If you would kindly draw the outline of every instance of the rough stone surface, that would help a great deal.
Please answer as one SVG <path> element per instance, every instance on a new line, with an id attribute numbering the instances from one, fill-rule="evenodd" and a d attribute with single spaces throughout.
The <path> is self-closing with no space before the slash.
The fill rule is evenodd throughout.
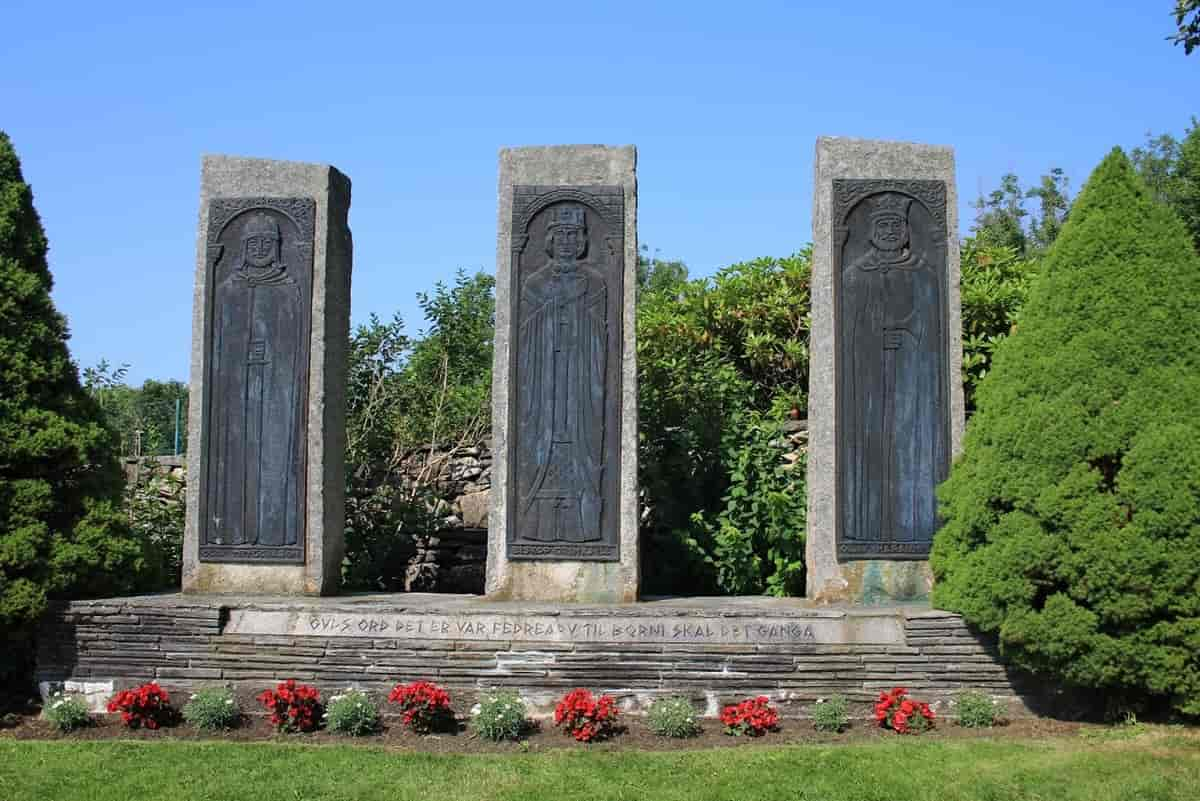
<path id="1" fill-rule="evenodd" d="M 1046 709 L 1053 690 L 1002 664 L 991 640 L 972 631 L 958 616 L 918 606 L 818 608 L 798 599 L 675 599 L 628 605 L 529 603 L 520 608 L 462 596 L 354 596 L 332 599 L 165 595 L 62 603 L 52 606 L 40 630 L 37 677 L 46 693 L 68 681 L 123 689 L 154 678 L 172 693 L 188 693 L 201 686 L 226 685 L 248 701 L 267 686 L 289 677 L 316 684 L 326 694 L 352 685 L 380 695 L 399 681 L 433 680 L 450 688 L 460 714 L 484 691 L 497 687 L 517 690 L 541 712 L 576 685 L 611 694 L 629 711 L 641 711 L 657 697 L 682 693 L 716 716 L 721 705 L 762 693 L 790 716 L 803 716 L 817 698 L 841 692 L 863 710 L 881 691 L 902 684 L 919 697 L 942 703 L 965 689 L 982 690 L 1007 703 L 1013 716 Z M 730 633 L 736 629 L 752 633 L 748 638 Z"/>
<path id="2" fill-rule="evenodd" d="M 39 681 L 39 694 L 45 700 L 49 700 L 52 695 L 60 693 L 64 695 L 80 697 L 86 702 L 88 711 L 94 713 L 102 713 L 107 711 L 107 704 L 115 691 L 115 684 L 112 680 L 104 681 L 87 681 L 68 680 L 64 681 Z"/>
<path id="3" fill-rule="evenodd" d="M 464 528 L 481 529 L 486 529 L 490 495 L 489 489 L 467 494 L 462 496 L 459 501 L 462 512 L 462 520 Z"/>
<path id="4" fill-rule="evenodd" d="M 927 561 L 858 560 L 838 562 L 836 551 L 835 351 L 832 194 L 834 178 L 932 179 L 946 182 L 948 289 L 948 334 L 950 386 L 951 450 L 956 457 L 961 448 L 964 418 L 961 372 L 960 266 L 954 155 L 950 147 L 820 136 L 816 145 L 813 215 L 812 306 L 810 381 L 808 414 L 810 433 L 808 469 L 808 530 L 806 548 L 809 599 L 822 603 L 882 604 L 926 599 L 933 582 Z"/>
<path id="5" fill-rule="evenodd" d="M 637 512 L 637 384 L 635 334 L 637 241 L 636 224 L 636 151 L 634 147 L 580 146 L 509 148 L 500 151 L 496 293 L 496 329 L 493 396 L 494 490 L 491 495 L 486 592 L 491 598 L 577 602 L 632 602 L 638 598 L 639 567 Z M 511 295 L 513 284 L 511 257 L 513 189 L 515 185 L 554 186 L 621 186 L 625 189 L 624 275 L 620 457 L 620 562 L 510 561 L 507 557 L 507 510 L 509 389 L 507 379 L 511 355 Z"/>
<path id="6" fill-rule="evenodd" d="M 251 592 L 289 594 L 322 594 L 336 591 L 343 550 L 346 358 L 349 344 L 349 311 L 352 246 L 347 220 L 350 198 L 350 181 L 330 166 L 222 156 L 205 156 L 202 163 L 197 268 L 194 294 L 193 331 L 189 416 L 187 516 L 183 558 L 183 587 L 185 592 Z M 205 343 L 209 336 L 210 304 L 206 250 L 211 200 L 240 197 L 309 197 L 316 201 L 316 222 L 313 249 L 313 289 L 309 363 L 309 392 L 307 404 L 305 562 L 300 565 L 262 565 L 201 562 L 199 558 L 200 461 L 206 424 L 203 400 L 207 370 Z"/>

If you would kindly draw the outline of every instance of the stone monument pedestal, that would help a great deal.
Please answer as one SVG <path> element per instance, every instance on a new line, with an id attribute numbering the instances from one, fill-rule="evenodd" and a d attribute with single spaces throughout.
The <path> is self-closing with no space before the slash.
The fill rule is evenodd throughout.
<path id="1" fill-rule="evenodd" d="M 879 692 L 900 685 L 927 701 L 947 701 L 968 687 L 1009 703 L 1009 714 L 1020 715 L 1048 688 L 1000 662 L 990 639 L 973 633 L 959 616 L 917 605 L 870 608 L 814 608 L 801 599 L 675 599 L 629 604 L 493 603 L 475 596 L 405 594 L 310 598 L 164 595 L 55 603 L 40 628 L 37 677 L 45 697 L 58 688 L 86 692 L 99 709 L 112 693 L 155 679 L 174 695 L 218 684 L 234 689 L 246 710 L 257 709 L 254 696 L 288 677 L 316 685 L 324 697 L 349 685 L 370 692 L 381 703 L 395 683 L 431 680 L 449 688 L 459 715 L 495 687 L 519 692 L 536 715 L 548 715 L 561 695 L 578 686 L 613 695 L 626 712 L 644 712 L 656 698 L 683 694 L 709 717 L 748 696 L 767 695 L 786 717 L 805 717 L 817 699 L 840 693 L 854 704 L 853 716 L 866 719 Z"/>
<path id="2" fill-rule="evenodd" d="M 330 166 L 208 155 L 203 159 L 194 310 L 190 393 L 186 525 L 183 553 L 182 589 L 186 593 L 328 594 L 337 590 L 343 551 L 346 362 L 349 338 L 351 241 L 347 218 L 350 201 L 350 180 Z"/>
<path id="3" fill-rule="evenodd" d="M 494 454 L 486 590 L 490 599 L 562 602 L 633 602 L 638 598 L 636 295 L 636 152 L 633 147 L 559 146 L 504 149 L 500 153 L 493 409 Z"/>

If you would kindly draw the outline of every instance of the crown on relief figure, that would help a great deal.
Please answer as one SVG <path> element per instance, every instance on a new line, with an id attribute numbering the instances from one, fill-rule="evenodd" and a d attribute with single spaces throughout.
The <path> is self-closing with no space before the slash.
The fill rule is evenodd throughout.
<path id="1" fill-rule="evenodd" d="M 867 201 L 871 217 L 896 216 L 907 218 L 912 199 L 896 193 L 886 193 L 872 198 Z"/>
<path id="2" fill-rule="evenodd" d="M 247 238 L 257 236 L 266 236 L 278 239 L 280 236 L 280 230 L 278 224 L 271 218 L 267 215 L 260 212 L 251 216 L 245 227 L 243 235 Z"/>
<path id="3" fill-rule="evenodd" d="M 585 228 L 585 212 L 583 207 L 575 205 L 561 205 L 551 209 L 551 219 L 547 227 L 549 231 L 561 226 L 569 226 L 579 228 Z"/>

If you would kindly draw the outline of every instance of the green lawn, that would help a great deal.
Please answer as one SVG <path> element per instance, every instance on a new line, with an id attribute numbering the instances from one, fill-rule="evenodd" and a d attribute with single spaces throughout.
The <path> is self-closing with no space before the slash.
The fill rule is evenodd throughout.
<path id="1" fill-rule="evenodd" d="M 923 741 L 911 738 L 847 745 L 755 746 L 686 752 L 588 751 L 583 747 L 549 752 L 505 755 L 434 755 L 389 751 L 375 747 L 173 742 L 34 742 L 0 741 L 0 798 L 4 801 L 191 801 L 294 801 L 298 799 L 395 800 L 513 799 L 571 801 L 590 799 L 718 799 L 931 801 L 1029 799 L 1045 801 L 1195 800 L 1200 792 L 1200 736 L 1157 732 L 1126 740 L 1087 740 L 1083 739 Z"/>

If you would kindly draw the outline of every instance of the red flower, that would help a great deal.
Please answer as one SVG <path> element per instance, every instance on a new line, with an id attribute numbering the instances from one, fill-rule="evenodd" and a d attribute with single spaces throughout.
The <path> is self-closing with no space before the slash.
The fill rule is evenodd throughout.
<path id="1" fill-rule="evenodd" d="M 556 726 L 565 727 L 565 732 L 573 736 L 577 741 L 587 742 L 608 737 L 614 733 L 614 723 L 618 715 L 614 699 L 607 695 L 603 695 L 597 700 L 588 690 L 580 688 L 567 693 L 556 706 L 554 716 Z"/>
<path id="2" fill-rule="evenodd" d="M 881 693 L 879 702 L 874 707 L 876 720 L 880 726 L 901 734 L 910 733 L 918 733 L 932 726 L 934 721 L 934 713 L 927 703 L 908 699 L 906 688 L 896 687 L 889 693 Z M 918 725 L 914 728 L 913 721 L 916 716 Z"/>
<path id="3" fill-rule="evenodd" d="M 308 685 L 298 685 L 294 679 L 289 679 L 278 684 L 275 690 L 266 690 L 257 696 L 258 702 L 271 713 L 270 721 L 278 729 L 285 732 L 298 731 L 306 732 L 315 730 L 318 726 L 321 708 L 319 691 Z"/>
<path id="4" fill-rule="evenodd" d="M 743 735 L 758 736 L 778 728 L 779 713 L 769 704 L 769 700 L 765 695 L 745 700 L 735 705 L 729 705 L 723 708 L 720 716 L 727 734 L 738 736 Z"/>
<path id="5" fill-rule="evenodd" d="M 111 698 L 106 708 L 111 713 L 120 712 L 123 724 L 131 728 L 145 727 L 154 730 L 173 719 L 174 710 L 169 706 L 169 694 L 155 682 L 150 682 L 134 689 L 121 691 Z"/>
<path id="6" fill-rule="evenodd" d="M 450 697 L 447 691 L 436 684 L 419 680 L 408 685 L 396 685 L 389 694 L 388 701 L 399 705 L 403 711 L 403 723 L 415 731 L 425 733 L 454 720 Z"/>

